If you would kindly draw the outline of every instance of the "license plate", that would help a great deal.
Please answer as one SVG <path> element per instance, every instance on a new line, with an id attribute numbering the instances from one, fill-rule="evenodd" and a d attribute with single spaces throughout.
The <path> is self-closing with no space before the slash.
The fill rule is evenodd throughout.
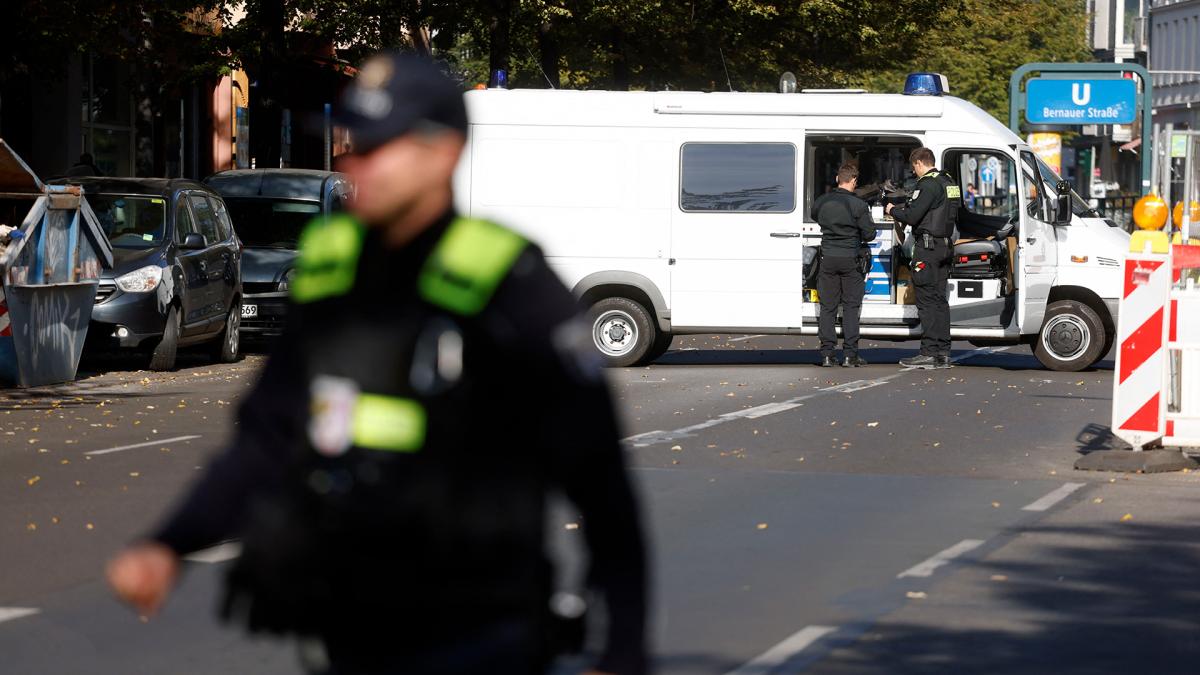
<path id="1" fill-rule="evenodd" d="M 250 318 L 258 316 L 258 305 L 248 305 L 244 304 L 242 307 L 242 311 L 241 316 L 244 318 Z"/>

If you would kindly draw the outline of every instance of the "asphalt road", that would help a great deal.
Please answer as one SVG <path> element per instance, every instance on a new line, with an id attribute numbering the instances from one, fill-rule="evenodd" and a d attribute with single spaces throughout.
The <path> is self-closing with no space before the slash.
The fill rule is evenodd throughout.
<path id="1" fill-rule="evenodd" d="M 653 543 L 655 595 L 652 637 L 660 673 L 888 673 L 1193 672 L 1199 654 L 1200 506 L 1196 474 L 1123 475 L 1076 472 L 1071 466 L 1080 453 L 1114 446 L 1107 429 L 1112 382 L 1111 361 L 1090 372 L 1067 374 L 1042 370 L 1027 349 L 977 350 L 955 344 L 955 369 L 905 372 L 893 364 L 916 346 L 867 343 L 863 355 L 875 365 L 858 369 L 821 369 L 811 340 L 778 337 L 700 336 L 677 339 L 671 351 L 651 367 L 609 371 Z M 247 639 L 213 619 L 223 570 L 234 549 L 216 549 L 190 563 L 184 582 L 162 615 L 145 622 L 112 600 L 100 579 L 104 562 L 119 546 L 152 526 L 232 429 L 234 405 L 252 383 L 263 357 L 254 356 L 229 367 L 189 361 L 176 373 L 152 374 L 105 362 L 91 367 L 112 370 L 60 388 L 0 394 L 0 673 L 297 673 L 295 646 L 283 641 Z M 581 528 L 568 507 L 551 517 L 556 547 L 567 571 L 576 569 Z"/>

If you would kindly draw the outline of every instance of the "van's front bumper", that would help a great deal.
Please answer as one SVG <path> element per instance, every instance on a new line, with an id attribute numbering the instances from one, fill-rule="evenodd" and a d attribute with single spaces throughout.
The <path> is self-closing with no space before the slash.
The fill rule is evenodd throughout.
<path id="1" fill-rule="evenodd" d="M 92 318 L 88 333 L 88 345 L 101 347 L 135 349 L 148 341 L 161 339 L 166 327 L 166 315 L 159 307 L 158 295 L 154 292 L 144 293 L 123 293 L 111 281 L 103 280 L 98 287 L 96 302 L 93 307 Z"/>

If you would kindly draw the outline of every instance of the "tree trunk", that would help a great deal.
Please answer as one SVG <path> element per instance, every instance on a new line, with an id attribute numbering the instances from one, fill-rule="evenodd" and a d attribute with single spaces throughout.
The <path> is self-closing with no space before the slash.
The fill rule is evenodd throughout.
<path id="1" fill-rule="evenodd" d="M 489 75 L 497 70 L 509 70 L 511 47 L 511 19 L 513 8 L 513 0 L 491 0 L 492 14 L 489 26 Z"/>
<path id="2" fill-rule="evenodd" d="M 560 47 L 551 21 L 545 20 L 539 27 L 538 35 L 540 54 L 540 65 L 548 85 L 552 88 L 561 88 L 561 75 L 559 66 L 560 56 Z"/>

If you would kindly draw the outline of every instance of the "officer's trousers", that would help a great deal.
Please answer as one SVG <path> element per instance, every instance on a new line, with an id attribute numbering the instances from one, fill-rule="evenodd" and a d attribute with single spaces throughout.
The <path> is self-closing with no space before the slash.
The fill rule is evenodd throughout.
<path id="1" fill-rule="evenodd" d="M 360 640 L 344 635 L 324 640 L 328 663 L 309 671 L 320 675 L 499 675 L 540 675 L 546 671 L 546 659 L 532 627 L 520 621 L 503 621 L 478 629 L 469 629 L 445 642 L 419 648 L 404 644 L 404 640 L 385 641 L 374 638 Z"/>
<path id="2" fill-rule="evenodd" d="M 818 280 L 818 292 L 821 307 L 818 326 L 822 356 L 832 355 L 838 346 L 835 325 L 838 308 L 842 307 L 843 350 L 846 357 L 857 355 L 860 332 L 859 326 L 862 302 L 865 291 L 865 281 L 856 258 L 850 257 L 823 255 Z"/>
<path id="3" fill-rule="evenodd" d="M 925 248 L 922 237 L 917 235 L 911 268 L 919 319 L 923 330 L 920 353 L 929 356 L 950 356 L 950 314 L 948 300 L 948 281 L 952 264 L 951 249 L 944 238 L 934 238 L 932 248 Z"/>

